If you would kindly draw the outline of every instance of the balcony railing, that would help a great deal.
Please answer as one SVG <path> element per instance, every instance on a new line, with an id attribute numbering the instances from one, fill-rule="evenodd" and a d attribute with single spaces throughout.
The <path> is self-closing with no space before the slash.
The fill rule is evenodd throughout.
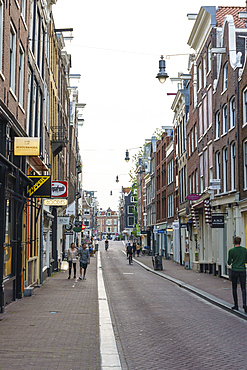
<path id="1" fill-rule="evenodd" d="M 51 128 L 52 132 L 52 150 L 55 157 L 66 145 L 68 141 L 66 131 L 64 126 L 54 126 Z"/>

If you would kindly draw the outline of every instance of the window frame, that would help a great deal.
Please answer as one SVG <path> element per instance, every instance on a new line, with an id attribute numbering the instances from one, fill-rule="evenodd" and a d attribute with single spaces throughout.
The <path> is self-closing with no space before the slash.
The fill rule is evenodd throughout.
<path id="1" fill-rule="evenodd" d="M 9 44 L 10 52 L 10 57 L 9 64 L 10 62 L 9 75 L 9 86 L 10 88 L 13 92 L 15 94 L 16 73 L 16 44 L 17 34 L 14 26 L 11 22 L 10 25 L 10 46 Z"/>
<path id="2" fill-rule="evenodd" d="M 235 126 L 235 95 L 230 101 L 230 129 L 234 128 Z"/>
<path id="3" fill-rule="evenodd" d="M 231 190 L 234 191 L 236 190 L 236 145 L 234 141 L 231 145 Z"/>
<path id="4" fill-rule="evenodd" d="M 224 65 L 223 70 L 223 93 L 226 89 L 227 91 L 228 83 L 228 63 L 227 61 Z"/>
<path id="5" fill-rule="evenodd" d="M 223 147 L 223 192 L 226 193 L 228 192 L 228 151 L 226 146 L 224 149 Z"/>
<path id="6" fill-rule="evenodd" d="M 227 132 L 228 127 L 226 126 L 228 126 L 227 123 L 227 104 L 225 104 L 222 109 L 223 117 L 222 133 L 222 135 L 226 134 Z"/>
<path id="7" fill-rule="evenodd" d="M 221 138 L 220 137 L 221 133 L 220 130 L 221 126 L 220 128 L 221 124 L 220 126 L 220 118 L 221 114 L 220 110 L 218 111 L 217 111 L 215 116 L 216 118 L 216 131 L 215 129 L 216 133 L 215 131 L 216 136 L 215 139 Z"/>

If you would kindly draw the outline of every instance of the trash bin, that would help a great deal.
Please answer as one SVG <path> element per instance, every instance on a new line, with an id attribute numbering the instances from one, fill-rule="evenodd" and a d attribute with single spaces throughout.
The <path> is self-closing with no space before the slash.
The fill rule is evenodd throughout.
<path id="1" fill-rule="evenodd" d="M 95 246 L 95 250 L 98 251 L 98 243 L 96 243 Z"/>
<path id="2" fill-rule="evenodd" d="M 162 271 L 163 269 L 162 260 L 162 256 L 161 256 L 158 254 L 155 255 L 154 264 L 154 270 L 157 270 Z"/>

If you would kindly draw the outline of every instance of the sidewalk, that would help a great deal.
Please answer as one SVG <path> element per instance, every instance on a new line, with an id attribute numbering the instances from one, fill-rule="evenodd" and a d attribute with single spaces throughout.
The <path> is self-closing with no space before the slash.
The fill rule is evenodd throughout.
<path id="1" fill-rule="evenodd" d="M 101 369 L 99 338 L 99 318 L 98 309 L 97 276 L 96 272 L 97 264 L 97 258 L 92 258 L 87 270 L 86 281 L 75 279 L 68 280 L 68 271 L 62 271 L 46 279 L 41 287 L 35 289 L 34 295 L 14 302 L 7 306 L 4 314 L 0 314 L 0 370 L 32 369 L 39 370 L 47 369 L 72 370 Z M 77 269 L 77 277 L 79 277 L 79 263 Z"/>
<path id="2" fill-rule="evenodd" d="M 142 256 L 134 258 L 134 261 L 151 271 L 165 278 L 190 291 L 220 307 L 230 312 L 247 320 L 247 316 L 242 308 L 242 296 L 240 287 L 238 284 L 238 289 L 239 311 L 232 310 L 233 303 L 231 282 L 227 279 L 211 275 L 212 274 L 201 273 L 186 269 L 182 266 L 171 260 L 162 259 L 163 265 L 163 271 L 154 271 L 152 260 L 152 256 Z"/>

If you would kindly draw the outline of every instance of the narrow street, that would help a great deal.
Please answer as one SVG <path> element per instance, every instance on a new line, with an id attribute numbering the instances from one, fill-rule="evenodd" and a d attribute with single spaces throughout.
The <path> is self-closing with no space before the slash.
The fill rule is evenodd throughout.
<path id="1" fill-rule="evenodd" d="M 196 369 L 201 370 L 213 368 L 220 369 L 247 369 L 246 360 L 246 321 L 200 298 L 166 279 L 148 271 L 135 262 L 130 266 L 123 251 L 123 243 L 111 241 L 106 253 L 103 240 L 99 245 L 99 254 L 91 259 L 85 280 L 74 279 L 68 280 L 68 271 L 61 271 L 48 278 L 41 287 L 35 289 L 34 295 L 16 301 L 6 306 L 6 312 L 0 315 L 0 370 L 48 370 L 52 369 L 67 370 L 102 370 L 114 368 L 112 362 L 102 366 L 109 353 L 104 354 L 101 350 L 109 348 L 114 338 L 110 338 L 108 330 L 102 330 L 103 324 L 112 325 L 122 370 L 147 370 L 145 369 L 164 370 Z M 111 318 L 107 319 L 103 308 L 104 302 L 97 294 L 97 269 L 102 271 Z M 191 279 L 190 283 L 200 278 L 200 282 L 211 279 L 212 284 L 217 280 L 231 300 L 229 281 L 187 271 Z M 149 257 L 141 256 L 139 260 L 144 263 Z M 102 323 L 98 317 L 103 317 Z"/>
<path id="2" fill-rule="evenodd" d="M 135 262 L 130 266 L 123 252 L 123 243 L 111 242 L 108 251 L 101 253 L 104 280 L 109 298 L 114 328 L 123 369 L 208 369 L 212 367 L 220 369 L 247 369 L 245 342 L 247 325 L 246 321 L 236 317 L 184 290 L 162 278 L 145 270 Z"/>

